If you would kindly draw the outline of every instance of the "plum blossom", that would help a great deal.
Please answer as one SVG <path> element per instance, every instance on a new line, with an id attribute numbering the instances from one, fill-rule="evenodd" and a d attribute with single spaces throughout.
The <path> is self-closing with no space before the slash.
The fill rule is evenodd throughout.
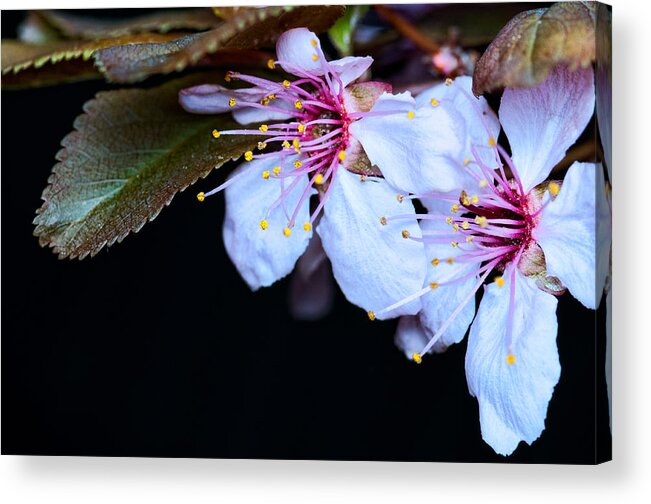
<path id="1" fill-rule="evenodd" d="M 216 85 L 205 85 L 183 90 L 179 98 L 184 109 L 196 113 L 220 113 L 230 111 L 239 124 L 258 123 L 258 128 L 212 132 L 216 139 L 228 135 L 255 135 L 261 138 L 257 152 L 245 152 L 245 160 L 225 183 L 210 192 L 198 194 L 201 200 L 224 189 L 226 209 L 223 233 L 226 249 L 241 275 L 252 289 L 270 285 L 292 271 L 298 258 L 305 252 L 315 228 L 331 263 L 334 276 L 349 301 L 367 310 L 374 306 L 386 304 L 397 294 L 404 295 L 421 286 L 426 274 L 425 249 L 422 243 L 402 239 L 400 232 L 388 233 L 377 227 L 377 215 L 389 208 L 410 215 L 403 227 L 399 222 L 388 226 L 396 231 L 418 234 L 419 228 L 412 202 L 404 200 L 389 184 L 400 170 L 409 171 L 407 162 L 433 172 L 438 158 L 462 149 L 463 131 L 449 130 L 443 138 L 433 140 L 428 133 L 433 125 L 456 124 L 451 111 L 429 106 L 420 110 L 410 93 L 392 95 L 390 85 L 377 82 L 352 83 L 367 71 L 372 62 L 371 57 L 349 57 L 327 62 L 316 34 L 302 27 L 283 33 L 277 43 L 277 60 L 269 60 L 269 68 L 280 67 L 297 78 L 278 82 L 230 71 L 225 79 L 250 83 L 252 87 L 235 90 Z M 383 313 L 382 317 L 417 313 L 422 306 L 416 298 L 393 311 Z"/>
<path id="2" fill-rule="evenodd" d="M 466 182 L 454 191 L 433 193 L 427 185 L 410 193 L 421 200 L 429 213 L 421 215 L 421 235 L 407 237 L 425 245 L 430 264 L 424 287 L 385 309 L 392 310 L 418 295 L 424 307 L 417 316 L 402 317 L 396 336 L 396 344 L 419 364 L 427 352 L 439 352 L 460 341 L 470 326 L 465 368 L 470 393 L 478 399 L 482 437 L 498 454 L 509 455 L 522 440 L 531 445 L 544 429 L 547 407 L 561 372 L 557 348 L 557 297 L 567 290 L 587 308 L 596 309 L 602 294 L 608 267 L 600 259 L 609 248 L 609 233 L 596 233 L 596 220 L 609 224 L 602 167 L 593 163 L 574 162 L 563 181 L 545 179 L 586 127 L 593 113 L 595 100 L 592 68 L 571 71 L 560 66 L 539 86 L 529 89 L 505 89 L 498 116 L 511 147 L 512 157 L 496 141 L 497 135 L 470 93 L 470 79 L 458 78 L 450 87 L 436 86 L 417 98 L 421 100 L 439 99 L 446 94 L 449 103 L 462 98 L 472 107 L 462 108 L 470 138 L 483 129 L 484 144 L 491 146 L 491 159 L 472 140 L 465 163 Z M 484 286 L 483 296 L 475 316 L 475 294 Z M 384 215 L 380 223 L 400 221 L 400 216 Z"/>

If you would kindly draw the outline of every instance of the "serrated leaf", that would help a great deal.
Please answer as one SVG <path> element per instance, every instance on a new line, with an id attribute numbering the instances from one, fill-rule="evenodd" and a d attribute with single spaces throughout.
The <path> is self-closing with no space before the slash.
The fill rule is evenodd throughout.
<path id="1" fill-rule="evenodd" d="M 191 8 L 189 9 L 175 9 L 161 10 L 127 19 L 116 19 L 98 18 L 90 16 L 82 16 L 63 11 L 38 11 L 34 13 L 50 26 L 57 30 L 65 37 L 92 40 L 121 36 L 132 34 L 154 32 L 165 33 L 175 30 L 182 30 L 201 31 L 213 28 L 222 22 L 207 8 Z"/>
<path id="2" fill-rule="evenodd" d="M 2 73 L 2 88 L 32 85 L 44 85 L 95 77 L 101 77 L 101 73 L 95 68 L 91 59 L 95 52 L 108 47 L 119 46 L 129 46 L 155 42 L 161 43 L 176 39 L 180 35 L 170 34 L 147 33 L 121 36 L 91 41 L 61 41 L 45 44 L 34 44 L 21 42 L 13 40 L 3 40 L 1 45 Z"/>
<path id="3" fill-rule="evenodd" d="M 247 49 L 262 47 L 272 44 L 282 32 L 292 28 L 304 26 L 318 33 L 327 30 L 343 12 L 344 6 L 281 6 L 240 10 L 231 18 L 215 29 L 167 43 L 151 44 L 137 48 L 122 48 L 118 47 L 107 49 L 96 55 L 96 63 L 110 81 L 127 83 L 139 81 L 153 74 L 179 71 L 224 48 Z"/>
<path id="4" fill-rule="evenodd" d="M 145 223 L 154 219 L 176 194 L 217 168 L 255 146 L 259 138 L 255 136 L 224 136 L 215 140 L 211 134 L 212 128 L 225 129 L 237 127 L 228 115 L 208 116 L 185 113 L 178 104 L 178 91 L 182 88 L 215 80 L 217 76 L 202 74 L 177 80 L 149 90 L 133 89 L 102 92 L 84 105 L 84 113 L 75 120 L 74 130 L 64 138 L 49 183 L 42 196 L 44 202 L 34 221 L 41 246 L 49 245 L 60 258 L 93 256 L 103 247 L 121 241 L 131 232 L 138 232 Z"/>
<path id="5" fill-rule="evenodd" d="M 504 87 L 532 87 L 543 81 L 550 70 L 559 64 L 565 64 L 571 68 L 584 67 L 592 63 L 595 57 L 596 2 L 559 2 L 548 8 L 526 11 L 514 17 L 500 32 L 487 49 L 476 65 L 473 77 L 473 93 L 478 96 L 494 89 Z"/>
<path id="6" fill-rule="evenodd" d="M 349 56 L 353 54 L 353 34 L 358 23 L 369 9 L 369 5 L 352 5 L 347 7 L 345 13 L 337 21 L 328 32 L 331 40 L 342 56 Z"/>

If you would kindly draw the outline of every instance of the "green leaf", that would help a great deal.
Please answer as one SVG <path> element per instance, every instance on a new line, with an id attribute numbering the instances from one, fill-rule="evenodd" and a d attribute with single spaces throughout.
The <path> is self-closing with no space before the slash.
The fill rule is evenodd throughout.
<path id="1" fill-rule="evenodd" d="M 97 18 L 90 16 L 80 16 L 64 11 L 35 11 L 33 14 L 39 17 L 46 23 L 67 38 L 76 38 L 90 40 L 94 40 L 140 33 L 156 32 L 165 33 L 176 30 L 182 30 L 201 31 L 213 28 L 222 22 L 214 15 L 209 8 L 192 8 L 190 9 L 178 9 L 158 10 L 154 12 L 126 19 Z"/>
<path id="2" fill-rule="evenodd" d="M 285 6 L 254 9 L 240 9 L 229 19 L 215 29 L 166 43 L 150 44 L 137 47 L 116 47 L 107 49 L 95 55 L 96 63 L 110 81 L 128 83 L 142 80 L 151 75 L 179 71 L 224 48 L 249 49 L 270 46 L 285 31 L 292 28 L 304 26 L 318 33 L 327 30 L 343 12 L 344 6 Z"/>
<path id="3" fill-rule="evenodd" d="M 2 87 L 5 88 L 57 84 L 61 82 L 101 77 L 101 73 L 95 68 L 91 59 L 96 52 L 108 47 L 123 46 L 131 47 L 152 42 L 166 42 L 179 37 L 179 35 L 169 34 L 148 33 L 121 36 L 89 41 L 59 41 L 43 44 L 26 43 L 13 40 L 3 40 L 1 45 L 2 73 Z"/>
<path id="4" fill-rule="evenodd" d="M 329 31 L 329 35 L 331 40 L 342 56 L 349 56 L 353 54 L 352 36 L 357 25 L 369 9 L 369 5 L 352 5 L 347 7 L 343 16 L 339 18 Z"/>
<path id="5" fill-rule="evenodd" d="M 84 105 L 84 113 L 75 120 L 74 130 L 64 138 L 49 183 L 42 196 L 44 202 L 34 221 L 41 246 L 49 245 L 60 257 L 81 258 L 98 253 L 103 246 L 122 241 L 131 231 L 136 232 L 147 222 L 153 220 L 175 195 L 212 171 L 254 147 L 260 138 L 256 136 L 223 136 L 218 139 L 212 138 L 212 130 L 238 127 L 227 115 L 211 116 L 188 114 L 178 104 L 178 91 L 182 88 L 215 80 L 217 76 L 201 74 L 177 80 L 149 90 L 133 89 L 102 92 Z"/>
<path id="6" fill-rule="evenodd" d="M 494 89 L 504 87 L 532 87 L 543 81 L 551 69 L 560 64 L 568 65 L 571 69 L 590 65 L 595 58 L 596 2 L 561 2 L 544 9 L 538 9 L 524 12 L 514 17 L 500 32 L 487 49 L 476 65 L 473 77 L 473 93 L 478 96 Z"/>

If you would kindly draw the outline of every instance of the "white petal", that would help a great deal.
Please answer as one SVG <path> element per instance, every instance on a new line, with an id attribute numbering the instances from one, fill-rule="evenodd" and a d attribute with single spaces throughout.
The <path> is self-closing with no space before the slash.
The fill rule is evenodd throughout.
<path id="1" fill-rule="evenodd" d="M 219 85 L 205 84 L 189 88 L 183 89 L 179 92 L 179 102 L 186 111 L 199 114 L 214 114 L 235 111 L 243 107 L 239 102 L 248 101 L 252 101 L 257 102 L 265 96 L 265 91 L 255 87 L 237 90 L 229 89 Z M 236 100 L 236 106 L 230 106 L 229 102 L 232 98 Z"/>
<path id="2" fill-rule="evenodd" d="M 425 245 L 428 262 L 438 258 L 438 265 L 434 266 L 430 264 L 427 269 L 426 286 L 436 282 L 440 286 L 422 297 L 421 321 L 423 325 L 433 337 L 437 337 L 438 330 L 451 318 L 453 313 L 468 297 L 475 288 L 478 276 L 471 274 L 478 269 L 479 264 L 455 263 L 449 264 L 445 259 L 457 257 L 462 251 L 458 248 L 452 247 L 451 243 L 429 243 Z M 453 319 L 443 334 L 437 338 L 433 348 L 438 352 L 445 351 L 449 346 L 462 340 L 475 314 L 475 301 L 473 296 Z M 443 221 L 434 221 L 428 220 L 421 222 L 421 228 L 425 231 L 450 231 L 451 227 Z M 466 279 L 454 284 L 447 286 L 443 284 L 468 275 L 472 275 Z"/>
<path id="3" fill-rule="evenodd" d="M 447 192 L 461 187 L 464 176 L 462 149 L 465 143 L 465 125 L 460 115 L 450 108 L 436 107 L 424 107 L 417 109 L 415 99 L 408 92 L 396 95 L 386 94 L 380 95 L 370 113 L 393 112 L 397 113 L 364 117 L 350 126 L 350 131 L 362 144 L 371 162 L 378 166 L 389 183 L 402 191 L 419 194 L 435 190 Z M 412 118 L 407 114 L 414 113 Z"/>
<path id="4" fill-rule="evenodd" d="M 289 291 L 289 306 L 292 316 L 298 320 L 308 320 L 312 321 L 322 319 L 331 311 L 334 300 L 335 288 L 330 265 L 318 235 L 314 235 L 310 241 L 307 250 L 299 259 L 291 279 Z"/>
<path id="5" fill-rule="evenodd" d="M 394 340 L 395 345 L 404 353 L 407 358 L 411 360 L 414 353 L 420 353 L 429 340 L 431 336 L 423 327 L 418 316 L 402 316 L 399 321 L 395 335 Z"/>
<path id="6" fill-rule="evenodd" d="M 512 325 L 512 353 L 517 361 L 510 366 L 506 360 L 509 350 L 506 337 L 511 281 L 510 274 L 505 274 L 506 284 L 500 288 L 493 282 L 486 289 L 475 320 L 470 332 L 466 357 L 466 374 L 471 394 L 477 397 L 479 403 L 482 437 L 498 454 L 507 455 L 514 451 L 521 439 L 530 444 L 539 437 L 543 430 L 548 404 L 560 375 L 560 366 L 556 344 L 557 325 L 556 314 L 557 298 L 538 289 L 533 281 L 527 279 L 518 272 L 515 276 L 515 298 Z"/>
<path id="7" fill-rule="evenodd" d="M 273 169 L 279 163 L 277 158 L 265 158 L 241 164 L 234 172 L 232 176 L 237 176 L 244 173 L 241 178 L 225 189 L 226 210 L 223 231 L 224 244 L 231 259 L 244 279 L 253 290 L 272 284 L 292 271 L 298 258 L 305 250 L 312 233 L 303 230 L 302 224 L 309 219 L 309 205 L 307 201 L 302 205 L 297 218 L 297 224 L 288 238 L 283 233 L 283 229 L 287 226 L 288 218 L 280 204 L 267 215 L 267 211 L 281 195 L 281 185 L 278 179 L 271 178 L 267 180 L 262 178 L 262 173 Z M 291 215 L 309 182 L 308 176 L 303 176 L 290 193 L 286 195 L 286 207 Z M 262 230 L 259 223 L 265 218 L 268 222 L 268 229 Z M 285 162 L 289 164 L 293 159 L 288 157 Z"/>
<path id="8" fill-rule="evenodd" d="M 294 73 L 297 69 L 304 72 L 316 73 L 318 76 L 323 73 L 322 69 L 324 55 L 321 49 L 320 42 L 316 34 L 305 28 L 294 28 L 283 33 L 279 38 L 276 46 L 277 56 L 281 66 L 284 70 L 290 73 Z M 315 55 L 318 59 L 313 59 Z"/>
<path id="9" fill-rule="evenodd" d="M 422 289 L 426 271 L 424 248 L 422 244 L 402 237 L 401 232 L 405 230 L 417 237 L 420 233 L 416 219 L 390 222 L 384 226 L 380 223 L 381 216 L 415 213 L 413 206 L 409 200 L 398 203 L 395 192 L 384 180 L 367 178 L 365 182 L 360 182 L 360 177 L 340 168 L 330 188 L 329 198 L 324 208 L 324 213 L 317 230 L 327 254 L 331 261 L 335 278 L 349 301 L 367 310 L 378 311 Z M 381 319 L 417 313 L 422 305 L 417 299 L 387 313 L 377 316 Z"/>
<path id="10" fill-rule="evenodd" d="M 539 223 L 534 230 L 534 237 L 544 252 L 548 274 L 559 278 L 575 297 L 588 308 L 596 309 L 603 290 L 608 269 L 608 257 L 610 246 L 610 216 L 605 198 L 605 185 L 601 167 L 590 163 L 577 163 L 570 167 L 557 197 L 543 209 Z M 596 239 L 597 221 L 603 229 L 598 250 Z M 596 206 L 596 190 L 604 203 Z M 597 268 L 597 254 L 599 254 L 599 268 Z"/>
<path id="11" fill-rule="evenodd" d="M 292 105 L 285 101 L 278 100 L 274 105 L 275 107 L 286 108 L 289 112 L 283 113 L 278 111 L 270 110 L 266 108 L 242 107 L 233 111 L 233 118 L 240 124 L 262 123 L 293 118 L 294 116 L 292 112 L 294 111 Z"/>
<path id="12" fill-rule="evenodd" d="M 364 73 L 371 65 L 374 59 L 370 56 L 362 57 L 349 56 L 336 60 L 330 61 L 329 63 L 337 73 L 342 81 L 343 86 L 345 87 L 350 83 L 361 77 Z"/>
<path id="13" fill-rule="evenodd" d="M 417 107 L 436 107 L 451 108 L 463 117 L 466 124 L 466 131 L 465 142 L 462 156 L 463 160 L 475 161 L 475 159 L 470 146 L 474 146 L 481 161 L 487 166 L 493 168 L 497 165 L 494 150 L 489 143 L 491 138 L 495 140 L 499 137 L 500 125 L 497 117 L 483 97 L 476 99 L 472 93 L 472 81 L 470 77 L 463 76 L 455 79 L 452 85 L 439 84 L 419 94 L 416 98 Z M 474 189 L 477 183 L 469 174 L 462 188 L 469 190 Z M 477 166 L 473 163 L 467 165 L 466 170 L 471 169 L 482 178 L 485 178 Z"/>
<path id="14" fill-rule="evenodd" d="M 563 66 L 559 66 L 550 72 L 546 80 L 538 86 L 528 89 L 519 89 L 507 88 L 502 96 L 499 117 L 510 144 L 514 163 L 525 189 L 528 190 L 546 179 L 551 170 L 564 156 L 567 149 L 576 141 L 587 125 L 594 111 L 595 101 L 594 81 L 592 67 L 571 71 Z"/>

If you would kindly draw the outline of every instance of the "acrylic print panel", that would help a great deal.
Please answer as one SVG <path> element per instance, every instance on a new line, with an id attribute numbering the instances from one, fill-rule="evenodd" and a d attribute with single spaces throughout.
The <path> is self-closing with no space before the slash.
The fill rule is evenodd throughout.
<path id="1" fill-rule="evenodd" d="M 610 9 L 600 3 L 539 3 L 324 6 L 158 10 L 8 11 L 2 12 L 3 315 L 2 454 L 487 462 L 592 464 L 611 459 L 611 440 L 606 373 L 610 232 Z"/>

